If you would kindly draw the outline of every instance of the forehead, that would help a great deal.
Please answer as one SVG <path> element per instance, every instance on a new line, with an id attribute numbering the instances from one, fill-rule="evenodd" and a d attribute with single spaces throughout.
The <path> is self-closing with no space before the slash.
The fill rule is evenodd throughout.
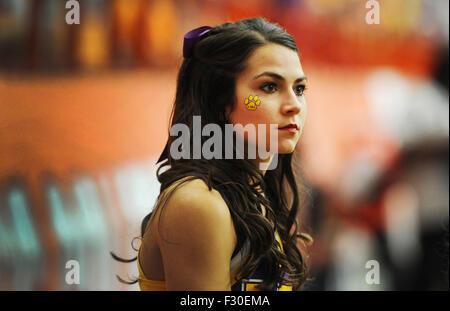
<path id="1" fill-rule="evenodd" d="M 293 50 L 281 45 L 271 43 L 258 48 L 251 55 L 248 60 L 246 69 L 242 74 L 246 76 L 253 75 L 253 76 L 265 71 L 273 71 L 282 75 L 289 79 L 296 79 L 301 76 L 304 76 L 303 70 L 297 53 Z"/>

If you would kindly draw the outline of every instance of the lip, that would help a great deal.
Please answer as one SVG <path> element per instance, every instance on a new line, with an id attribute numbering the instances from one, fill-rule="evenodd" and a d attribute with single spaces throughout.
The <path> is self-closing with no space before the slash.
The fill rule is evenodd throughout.
<path id="1" fill-rule="evenodd" d="M 285 126 L 277 128 L 281 131 L 284 131 L 294 134 L 298 132 L 298 128 L 297 124 L 291 123 L 293 124 L 289 124 Z"/>
<path id="2" fill-rule="evenodd" d="M 298 130 L 298 128 L 297 124 L 294 123 L 288 124 L 284 126 L 278 128 L 281 129 L 290 128 L 294 128 Z"/>

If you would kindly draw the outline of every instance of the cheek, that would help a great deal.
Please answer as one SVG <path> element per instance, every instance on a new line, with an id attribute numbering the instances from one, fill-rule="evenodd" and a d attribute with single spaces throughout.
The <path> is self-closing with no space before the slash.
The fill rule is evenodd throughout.
<path id="1" fill-rule="evenodd" d="M 306 100 L 305 100 L 302 106 L 302 118 L 305 119 L 306 119 L 308 108 L 308 104 L 307 106 Z"/>
<path id="2" fill-rule="evenodd" d="M 243 125 L 250 124 L 266 123 L 264 119 L 267 119 L 267 107 L 264 103 L 264 100 L 254 95 L 250 94 L 246 96 L 242 96 L 237 100 L 236 104 L 235 109 L 231 114 L 231 120 L 234 125 L 238 123 Z"/>
<path id="3" fill-rule="evenodd" d="M 259 100 L 258 105 L 253 110 L 244 105 L 244 109 L 246 110 L 246 114 L 251 118 L 251 122 L 261 124 L 267 124 L 274 123 L 274 116 L 276 116 L 277 110 L 276 112 L 277 103 L 274 99 L 261 97 Z"/>
<path id="4" fill-rule="evenodd" d="M 244 127 L 249 124 L 253 124 L 255 127 L 254 139 L 249 137 L 247 134 L 241 133 L 238 130 L 238 135 L 243 138 L 245 142 L 255 144 L 257 144 L 258 130 L 258 124 L 266 124 L 271 122 L 267 117 L 271 115 L 267 108 L 268 106 L 265 104 L 264 99 L 258 97 L 255 102 L 253 95 L 250 101 L 250 94 L 242 96 L 236 101 L 235 109 L 231 112 L 230 116 L 230 120 L 233 125 L 240 124 Z"/>
<path id="5" fill-rule="evenodd" d="M 302 108 L 300 116 L 302 122 L 301 123 L 303 127 L 306 121 L 307 117 L 307 115 L 308 111 L 306 101 L 302 106 Z"/>

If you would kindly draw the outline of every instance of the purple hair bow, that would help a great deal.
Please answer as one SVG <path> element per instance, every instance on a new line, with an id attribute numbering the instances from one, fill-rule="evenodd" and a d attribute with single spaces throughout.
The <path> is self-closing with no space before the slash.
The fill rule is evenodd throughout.
<path id="1" fill-rule="evenodd" d="M 194 45 L 201 37 L 211 30 L 212 27 L 208 26 L 202 26 L 197 28 L 196 28 L 186 33 L 184 37 L 183 50 L 183 57 L 186 58 L 191 58 Z"/>
<path id="2" fill-rule="evenodd" d="M 196 28 L 188 32 L 184 35 L 183 50 L 183 57 L 186 58 L 191 58 L 192 56 L 193 47 L 194 47 L 196 42 L 204 35 L 212 29 L 212 27 L 208 26 L 203 26 Z M 169 154 L 169 147 L 167 142 L 164 148 L 164 149 L 156 163 L 157 164 L 164 160 L 168 158 Z"/>

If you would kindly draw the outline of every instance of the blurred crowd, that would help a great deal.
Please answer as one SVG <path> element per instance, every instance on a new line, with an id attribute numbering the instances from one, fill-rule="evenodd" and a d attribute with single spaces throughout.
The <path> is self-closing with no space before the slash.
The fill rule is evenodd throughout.
<path id="1" fill-rule="evenodd" d="M 115 278 L 116 273 L 123 278 L 137 276 L 136 264 L 118 264 L 110 258 L 109 251 L 130 258 L 136 255 L 129 242 L 139 234 L 140 219 L 151 209 L 159 190 L 154 164 L 167 134 L 166 128 L 161 125 L 172 104 L 176 71 L 181 62 L 183 35 L 191 29 L 203 25 L 215 25 L 248 17 L 261 16 L 278 23 L 294 36 L 300 51 L 300 58 L 311 85 L 307 94 L 309 119 L 298 150 L 299 162 L 296 168 L 304 179 L 304 200 L 299 217 L 302 230 L 311 234 L 315 242 L 308 250 L 312 280 L 306 284 L 305 290 L 448 290 L 449 151 L 448 42 L 449 2 L 445 0 L 380 0 L 380 24 L 366 24 L 364 0 L 80 0 L 80 25 L 67 25 L 65 19 L 66 10 L 64 0 L 0 0 L 0 290 L 98 290 L 111 289 L 136 290 L 137 286 L 122 285 Z M 66 262 L 71 259 L 78 260 L 81 270 L 80 285 L 68 284 Z M 367 282 L 368 262 L 379 262 L 379 283 Z M 164 101 L 160 106 L 148 104 L 150 98 Z"/>
<path id="2" fill-rule="evenodd" d="M 175 66 L 179 60 L 183 34 L 198 25 L 212 25 L 254 16 L 263 16 L 282 25 L 299 43 L 302 55 L 309 61 L 356 66 L 372 65 L 391 65 L 416 73 L 428 73 L 434 60 L 432 53 L 435 47 L 448 41 L 448 18 L 446 1 L 420 0 L 385 0 L 380 7 L 381 22 L 377 26 L 364 23 L 368 10 L 362 1 L 352 0 L 339 1 L 329 0 L 101 0 L 79 0 L 81 21 L 79 25 L 66 25 L 65 15 L 70 10 L 65 8 L 66 1 L 52 0 L 0 0 L 0 68 L 10 69 L 55 71 L 74 68 L 95 69 L 109 67 Z"/>

